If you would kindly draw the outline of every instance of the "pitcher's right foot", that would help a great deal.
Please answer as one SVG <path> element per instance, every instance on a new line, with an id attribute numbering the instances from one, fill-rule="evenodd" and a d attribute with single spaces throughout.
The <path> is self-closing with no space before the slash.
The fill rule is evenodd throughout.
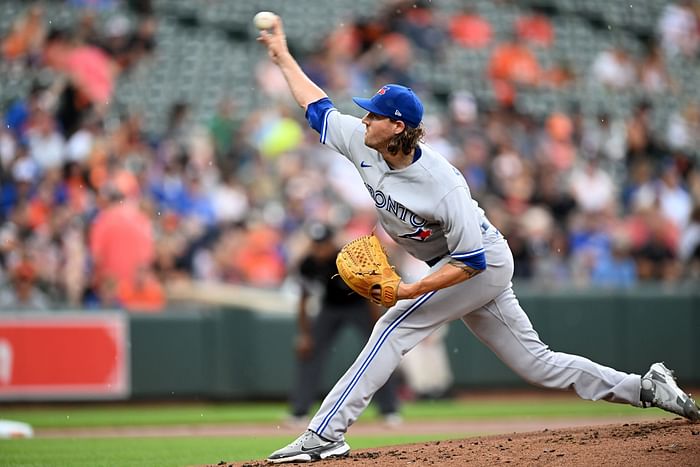
<path id="1" fill-rule="evenodd" d="M 333 442 L 323 438 L 311 430 L 307 430 L 302 435 L 289 445 L 272 453 L 267 459 L 268 462 L 275 463 L 300 462 L 306 462 L 315 461 L 332 457 L 343 457 L 348 455 L 350 451 L 350 447 L 344 440 Z"/>
<path id="2" fill-rule="evenodd" d="M 700 420 L 700 412 L 694 400 L 677 386 L 672 371 L 665 367 L 664 363 L 653 363 L 646 374 L 641 378 L 641 402 L 643 407 L 654 406 L 682 416 L 692 421 L 696 421 Z"/>

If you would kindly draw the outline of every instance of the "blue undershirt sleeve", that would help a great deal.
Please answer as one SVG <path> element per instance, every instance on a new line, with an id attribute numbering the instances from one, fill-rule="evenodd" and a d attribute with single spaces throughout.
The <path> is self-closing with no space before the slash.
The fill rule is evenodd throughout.
<path id="1" fill-rule="evenodd" d="M 332 102 L 328 97 L 324 97 L 308 105 L 306 111 L 305 115 L 310 127 L 317 131 L 319 134 L 323 134 L 327 113 L 335 107 Z"/>
<path id="2" fill-rule="evenodd" d="M 451 257 L 458 260 L 462 262 L 473 269 L 478 270 L 484 270 L 487 266 L 485 253 L 483 248 L 470 252 L 453 254 L 452 253 Z"/>

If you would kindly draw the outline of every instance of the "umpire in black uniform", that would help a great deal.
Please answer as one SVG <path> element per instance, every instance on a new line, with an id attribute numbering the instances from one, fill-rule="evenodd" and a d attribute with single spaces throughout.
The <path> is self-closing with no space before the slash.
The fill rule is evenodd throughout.
<path id="1" fill-rule="evenodd" d="M 333 230 L 327 225 L 313 222 L 307 231 L 312 241 L 307 254 L 300 262 L 299 271 L 301 286 L 301 294 L 298 309 L 298 334 L 296 342 L 296 351 L 298 360 L 296 378 L 291 397 L 292 422 L 305 423 L 310 407 L 316 399 L 324 365 L 333 343 L 341 329 L 347 325 L 352 325 L 361 333 L 364 340 L 368 339 L 374 325 L 381 313 L 381 308 L 373 304 L 359 295 L 352 292 L 337 274 L 335 261 L 340 248 L 335 241 Z M 392 425 L 399 423 L 398 407 L 395 378 L 392 377 L 376 394 L 375 398 L 382 416 L 387 424 Z M 321 306 L 318 315 L 312 319 L 308 313 L 308 306 L 311 295 L 320 289 L 322 293 Z"/>

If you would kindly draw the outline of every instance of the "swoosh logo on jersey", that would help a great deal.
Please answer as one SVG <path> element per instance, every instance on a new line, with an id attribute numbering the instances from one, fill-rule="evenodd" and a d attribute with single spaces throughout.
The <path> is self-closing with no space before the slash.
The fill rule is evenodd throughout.
<path id="1" fill-rule="evenodd" d="M 372 167 L 372 165 L 368 164 L 363 160 L 360 165 L 363 169 L 364 168 Z"/>

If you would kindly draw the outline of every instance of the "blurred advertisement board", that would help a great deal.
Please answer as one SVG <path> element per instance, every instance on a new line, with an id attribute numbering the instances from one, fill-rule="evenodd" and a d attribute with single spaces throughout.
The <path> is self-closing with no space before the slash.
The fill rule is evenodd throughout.
<path id="1" fill-rule="evenodd" d="M 120 399 L 128 397 L 130 391 L 129 364 L 129 321 L 126 315 L 118 313 L 101 313 L 92 315 L 56 312 L 51 314 L 43 313 L 0 313 L 0 400 L 67 400 L 90 399 Z"/>

